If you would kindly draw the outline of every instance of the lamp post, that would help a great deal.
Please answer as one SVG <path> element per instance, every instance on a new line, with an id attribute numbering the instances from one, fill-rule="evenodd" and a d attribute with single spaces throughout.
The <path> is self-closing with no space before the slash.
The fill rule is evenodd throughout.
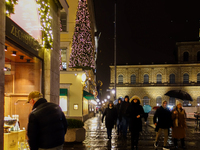
<path id="1" fill-rule="evenodd" d="M 114 90 L 116 91 L 116 2 L 115 0 L 114 14 L 115 12 L 114 19 L 114 61 L 115 75 L 115 79 L 114 82 L 115 80 L 114 85 Z M 116 92 L 114 94 L 114 101 L 116 98 Z"/>

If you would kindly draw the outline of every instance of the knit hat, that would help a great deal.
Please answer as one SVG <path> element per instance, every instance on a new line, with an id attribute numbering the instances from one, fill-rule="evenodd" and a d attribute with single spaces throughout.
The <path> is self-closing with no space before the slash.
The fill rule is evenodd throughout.
<path id="1" fill-rule="evenodd" d="M 27 103 L 29 103 L 31 99 L 38 98 L 42 98 L 43 96 L 43 94 L 38 91 L 34 91 L 32 92 L 28 95 L 28 99 Z"/>

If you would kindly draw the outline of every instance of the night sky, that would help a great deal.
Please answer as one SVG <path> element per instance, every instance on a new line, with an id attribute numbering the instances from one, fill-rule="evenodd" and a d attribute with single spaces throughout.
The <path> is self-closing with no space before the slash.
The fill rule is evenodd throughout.
<path id="1" fill-rule="evenodd" d="M 176 42 L 195 41 L 199 40 L 200 2 L 189 0 L 117 0 L 117 65 L 136 64 L 152 64 L 153 61 L 154 64 L 171 63 L 176 63 L 176 57 L 177 53 Z M 97 59 L 97 81 L 100 80 L 103 82 L 103 95 L 101 99 L 106 98 L 106 89 L 108 89 L 110 80 L 110 71 L 109 66 L 114 64 L 114 23 L 113 25 L 114 17 L 114 4 L 115 0 L 93 0 L 95 7 L 96 25 L 99 34 L 101 32 L 99 43 Z"/>

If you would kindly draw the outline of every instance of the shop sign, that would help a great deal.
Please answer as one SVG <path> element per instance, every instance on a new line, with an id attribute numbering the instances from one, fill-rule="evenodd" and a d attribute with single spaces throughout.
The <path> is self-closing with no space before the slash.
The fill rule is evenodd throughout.
<path id="1" fill-rule="evenodd" d="M 13 41 L 14 42 L 18 44 L 27 50 L 36 55 L 38 55 L 38 51 L 41 46 L 40 45 L 37 40 L 36 40 L 30 35 L 26 32 L 14 22 L 10 19 L 11 18 L 6 17 L 6 37 Z"/>

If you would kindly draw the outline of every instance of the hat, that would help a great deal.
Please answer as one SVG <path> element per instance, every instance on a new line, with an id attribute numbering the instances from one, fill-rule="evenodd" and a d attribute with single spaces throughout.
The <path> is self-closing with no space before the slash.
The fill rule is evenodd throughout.
<path id="1" fill-rule="evenodd" d="M 42 98 L 43 96 L 43 94 L 38 91 L 34 91 L 32 92 L 28 95 L 28 99 L 27 103 L 29 103 L 31 99 L 38 98 Z"/>

